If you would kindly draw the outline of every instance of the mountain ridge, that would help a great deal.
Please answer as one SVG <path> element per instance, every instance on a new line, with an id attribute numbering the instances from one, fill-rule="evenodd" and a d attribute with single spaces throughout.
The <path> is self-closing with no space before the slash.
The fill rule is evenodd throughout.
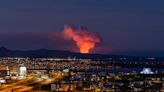
<path id="1" fill-rule="evenodd" d="M 22 50 L 11 50 L 5 47 L 0 47 L 0 57 L 71 57 L 86 58 L 102 58 L 117 57 L 125 56 L 127 57 L 131 56 L 132 57 L 137 57 L 142 55 L 133 55 L 134 53 L 130 55 L 129 55 L 126 53 L 118 54 L 120 53 L 108 54 L 83 54 L 75 52 L 68 51 L 62 50 L 53 50 L 45 49 L 29 50 L 24 51 Z M 155 56 L 153 57 L 159 57 L 157 56 L 153 55 Z M 146 56 L 141 56 L 144 57 L 148 57 Z M 151 56 L 150 54 L 149 56 Z"/>

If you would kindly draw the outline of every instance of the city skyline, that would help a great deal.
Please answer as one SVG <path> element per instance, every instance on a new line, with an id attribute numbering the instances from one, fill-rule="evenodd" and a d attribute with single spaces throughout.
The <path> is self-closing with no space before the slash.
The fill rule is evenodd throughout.
<path id="1" fill-rule="evenodd" d="M 25 1 L 19 0 L 15 1 L 7 0 L 2 0 L 0 3 L 1 8 L 0 9 L 1 14 L 0 21 L 0 45 L 11 49 L 18 50 L 30 50 L 44 48 L 48 49 L 63 50 L 68 50 L 78 52 L 78 49 L 75 44 L 71 41 L 67 41 L 60 39 L 56 39 L 56 34 L 63 31 L 65 24 L 71 24 L 77 26 L 82 26 L 87 27 L 90 32 L 98 33 L 102 37 L 102 42 L 98 44 L 94 50 L 93 48 L 93 53 L 104 53 L 134 51 L 142 51 L 140 52 L 149 51 L 164 51 L 163 45 L 164 46 L 163 40 L 164 30 L 163 32 L 164 24 L 164 20 L 163 13 L 164 7 L 163 5 L 164 1 L 160 0 L 159 1 L 149 0 L 141 1 L 143 0 L 136 0 L 132 1 L 128 0 L 124 1 L 116 0 L 93 1 L 93 0 L 89 1 L 85 0 L 81 1 L 76 1 L 76 0 L 61 2 L 63 1 L 57 1 L 47 0 L 49 1 L 41 0 L 37 0 L 35 1 L 31 0 Z M 55 35 L 53 40 L 51 39 L 51 35 Z"/>
<path id="2" fill-rule="evenodd" d="M 164 0 L 94 0 L 0 0 L 0 92 L 164 92 L 164 25 Z"/>

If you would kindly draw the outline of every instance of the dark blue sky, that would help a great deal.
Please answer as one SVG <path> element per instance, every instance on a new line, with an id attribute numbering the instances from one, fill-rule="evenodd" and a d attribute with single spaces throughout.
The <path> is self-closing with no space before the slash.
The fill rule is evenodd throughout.
<path id="1" fill-rule="evenodd" d="M 39 48 L 58 49 L 67 50 L 74 49 L 75 45 L 71 42 L 69 42 L 53 38 L 53 40 L 48 36 L 53 33 L 54 34 L 57 32 L 63 31 L 63 26 L 66 24 L 72 24 L 78 26 L 85 26 L 92 32 L 97 32 L 102 36 L 103 42 L 97 46 L 97 51 L 105 52 L 116 51 L 114 52 L 121 51 L 164 51 L 164 0 L 0 0 L 0 46 L 4 46 L 13 49 L 35 49 Z"/>

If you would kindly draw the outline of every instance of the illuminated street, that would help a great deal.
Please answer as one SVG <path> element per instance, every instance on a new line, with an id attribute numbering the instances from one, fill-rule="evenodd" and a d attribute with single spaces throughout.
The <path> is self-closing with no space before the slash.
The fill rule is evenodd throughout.
<path id="1" fill-rule="evenodd" d="M 0 92 L 164 92 L 164 0 L 0 0 Z"/>
<path id="2" fill-rule="evenodd" d="M 30 91 L 35 92 L 47 92 L 45 91 L 33 90 L 34 86 L 33 88 L 34 85 L 30 86 L 27 85 L 31 84 L 35 84 L 35 86 L 40 86 L 52 83 L 56 81 L 60 81 L 58 80 L 62 79 L 62 77 L 61 73 L 59 73 L 55 75 L 50 79 L 44 80 L 43 81 L 35 82 L 34 77 L 35 76 L 30 75 L 32 76 L 28 76 L 26 80 L 17 81 L 16 83 L 6 84 L 5 84 L 1 86 L 0 87 L 0 91 L 3 92 L 8 92 L 12 91 L 17 92 L 22 92 L 27 91 L 32 92 Z"/>

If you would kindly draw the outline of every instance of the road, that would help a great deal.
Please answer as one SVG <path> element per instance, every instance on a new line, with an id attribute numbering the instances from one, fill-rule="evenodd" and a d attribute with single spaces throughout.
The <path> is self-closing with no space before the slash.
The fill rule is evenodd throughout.
<path id="1" fill-rule="evenodd" d="M 53 76 L 51 78 L 40 81 L 36 81 L 34 80 L 34 76 L 30 75 L 32 76 L 28 76 L 26 80 L 21 80 L 17 82 L 9 84 L 5 84 L 1 86 L 0 87 L 0 92 L 13 92 L 11 91 L 16 92 L 26 92 L 24 91 L 29 92 L 47 92 L 45 91 L 37 90 L 33 90 L 33 88 L 37 86 L 41 86 L 53 83 L 63 78 L 64 76 L 60 73 L 58 73 Z M 35 85 L 30 85 L 33 84 Z"/>

